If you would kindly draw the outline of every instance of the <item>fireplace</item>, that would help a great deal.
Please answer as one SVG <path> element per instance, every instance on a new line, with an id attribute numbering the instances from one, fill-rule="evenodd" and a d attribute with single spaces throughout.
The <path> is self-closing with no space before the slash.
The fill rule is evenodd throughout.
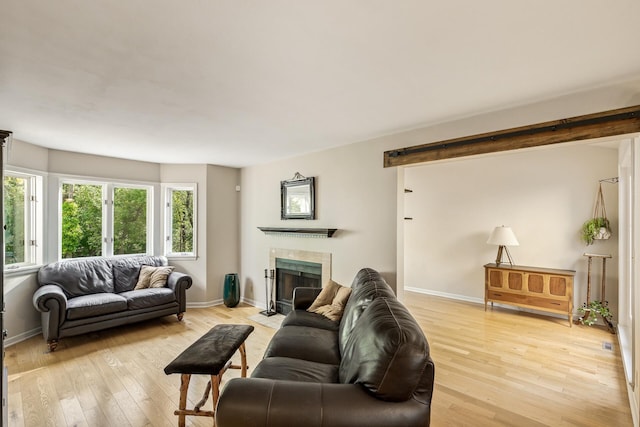
<path id="1" fill-rule="evenodd" d="M 273 288 L 276 294 L 274 297 L 280 304 L 276 303 L 276 312 L 287 313 L 291 310 L 291 306 L 293 291 L 296 287 L 304 286 L 321 288 L 327 282 L 332 278 L 332 268 L 331 253 L 308 251 L 295 249 L 275 248 L 269 249 L 269 269 L 275 271 Z M 284 278 L 279 277 L 278 269 L 289 270 Z M 278 286 L 282 288 L 278 292 Z M 318 282 L 313 283 L 314 280 Z"/>
<path id="2" fill-rule="evenodd" d="M 276 283 L 276 312 L 287 315 L 291 310 L 293 294 L 294 289 L 298 287 L 309 287 L 322 288 L 322 264 L 311 262 L 291 259 L 275 258 L 276 271 L 275 275 Z"/>

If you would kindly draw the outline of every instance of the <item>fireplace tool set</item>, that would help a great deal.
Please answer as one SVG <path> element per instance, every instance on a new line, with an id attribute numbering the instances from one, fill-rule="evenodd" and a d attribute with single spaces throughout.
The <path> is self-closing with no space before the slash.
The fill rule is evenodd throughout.
<path id="1" fill-rule="evenodd" d="M 266 305 L 267 309 L 259 313 L 268 317 L 277 314 L 275 308 L 274 300 L 273 295 L 274 288 L 275 270 L 271 269 L 272 270 L 265 269 L 265 275 Z"/>

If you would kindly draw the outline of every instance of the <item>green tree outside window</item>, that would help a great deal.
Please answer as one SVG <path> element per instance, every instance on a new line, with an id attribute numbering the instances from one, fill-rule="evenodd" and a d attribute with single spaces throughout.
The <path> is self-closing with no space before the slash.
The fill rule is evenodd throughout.
<path id="1" fill-rule="evenodd" d="M 102 186 L 98 185 L 64 183 L 62 187 L 62 258 L 69 258 L 97 256 L 102 255 Z"/>
<path id="2" fill-rule="evenodd" d="M 194 218 L 193 207 L 194 209 L 193 190 L 178 190 L 176 189 L 171 192 L 172 196 L 172 247 L 171 249 L 173 253 L 190 253 L 194 251 L 193 244 L 194 238 L 193 234 Z"/>
<path id="3" fill-rule="evenodd" d="M 5 239 L 5 264 L 7 265 L 25 262 L 25 190 L 26 180 L 22 178 L 11 176 L 4 176 L 4 203 Z"/>
<path id="4" fill-rule="evenodd" d="M 115 187 L 114 192 L 114 254 L 137 254 L 146 253 L 147 237 L 147 189 Z"/>

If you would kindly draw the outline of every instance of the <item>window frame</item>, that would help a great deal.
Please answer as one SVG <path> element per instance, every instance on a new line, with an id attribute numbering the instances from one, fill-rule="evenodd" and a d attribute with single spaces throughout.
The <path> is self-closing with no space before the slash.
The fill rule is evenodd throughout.
<path id="1" fill-rule="evenodd" d="M 7 264 L 5 254 L 6 242 L 3 238 L 3 245 L 4 275 L 11 275 L 39 269 L 44 263 L 44 255 L 43 251 L 44 243 L 44 229 L 43 225 L 44 217 L 44 208 L 43 203 L 45 175 L 21 168 L 17 168 L 8 166 L 4 171 L 3 178 L 3 187 L 5 177 L 13 177 L 25 180 L 24 215 L 24 238 L 25 242 L 24 261 L 19 263 Z M 4 207 L 2 214 L 4 214 Z"/>
<path id="2" fill-rule="evenodd" d="M 87 178 L 60 176 L 58 182 L 58 194 L 57 198 L 58 208 L 57 243 L 58 260 L 81 259 L 86 257 L 62 258 L 62 197 L 63 187 L 65 184 L 84 185 L 92 185 L 102 187 L 101 203 L 102 207 L 101 218 L 102 222 L 101 241 L 101 256 L 107 257 L 118 256 L 143 255 L 153 255 L 153 239 L 154 213 L 153 204 L 154 186 L 150 184 L 127 182 L 98 180 Z M 115 219 L 114 210 L 114 200 L 115 188 L 124 188 L 143 189 L 147 191 L 146 209 L 147 215 L 146 252 L 142 253 L 122 254 L 115 255 L 114 252 L 114 223 Z"/>
<path id="3" fill-rule="evenodd" d="M 198 202 L 197 183 L 162 183 L 162 190 L 163 198 L 162 200 L 164 224 L 163 229 L 163 252 L 166 257 L 170 259 L 193 260 L 197 259 L 197 254 L 198 214 Z M 193 191 L 193 252 L 172 252 L 173 243 L 172 239 L 173 233 L 172 225 L 173 221 L 172 196 L 173 191 Z"/>

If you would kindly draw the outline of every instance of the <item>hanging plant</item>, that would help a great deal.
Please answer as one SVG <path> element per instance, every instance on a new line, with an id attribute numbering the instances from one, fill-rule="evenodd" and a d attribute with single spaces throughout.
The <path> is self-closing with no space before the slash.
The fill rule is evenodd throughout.
<path id="1" fill-rule="evenodd" d="M 602 185 L 600 183 L 597 194 L 592 218 L 583 224 L 581 230 L 581 239 L 588 245 L 593 244 L 595 240 L 608 239 L 611 235 L 611 230 L 610 223 L 606 215 L 606 211 L 602 189 Z"/>
<path id="2" fill-rule="evenodd" d="M 581 230 L 581 236 L 583 241 L 588 245 L 593 244 L 596 239 L 606 239 L 610 237 L 610 225 L 608 219 L 603 217 L 598 217 L 589 220 L 584 223 Z"/>

